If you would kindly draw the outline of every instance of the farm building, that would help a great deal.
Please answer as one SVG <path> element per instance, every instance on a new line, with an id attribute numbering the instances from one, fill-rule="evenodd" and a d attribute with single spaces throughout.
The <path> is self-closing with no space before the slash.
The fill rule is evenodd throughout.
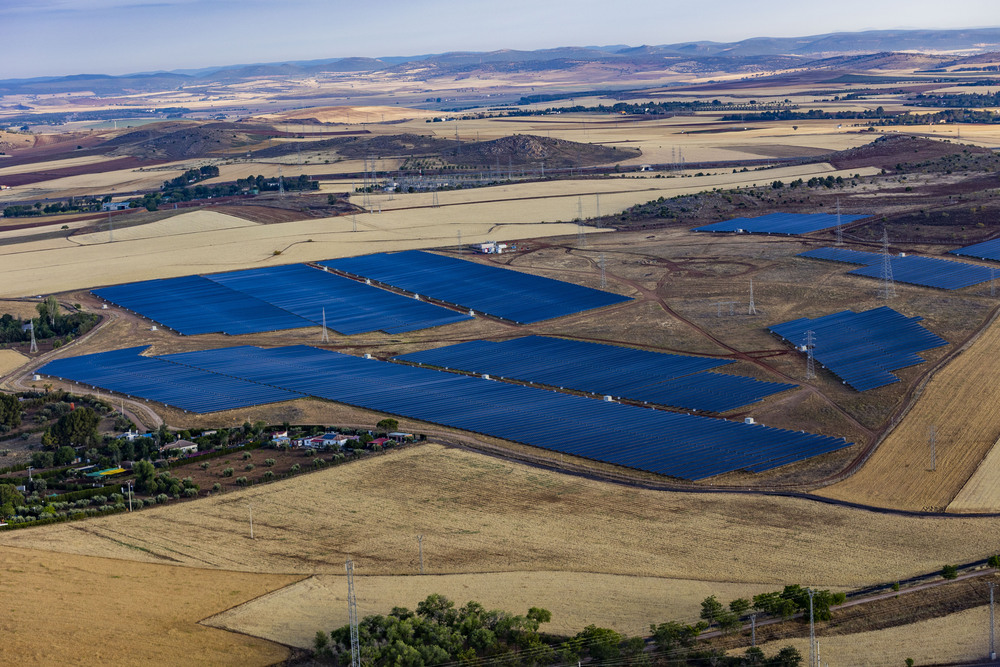
<path id="1" fill-rule="evenodd" d="M 483 254 L 501 254 L 508 248 L 508 244 L 504 243 L 499 243 L 495 241 L 486 242 L 476 245 L 477 251 Z"/>
<path id="2" fill-rule="evenodd" d="M 102 211 L 108 212 L 109 211 L 114 211 L 125 210 L 130 208 L 129 202 L 107 202 L 102 205 Z"/>
<path id="3" fill-rule="evenodd" d="M 198 448 L 197 444 L 193 442 L 185 440 L 178 440 L 178 441 L 165 445 L 159 450 L 166 455 L 172 455 L 177 456 L 197 452 Z"/>

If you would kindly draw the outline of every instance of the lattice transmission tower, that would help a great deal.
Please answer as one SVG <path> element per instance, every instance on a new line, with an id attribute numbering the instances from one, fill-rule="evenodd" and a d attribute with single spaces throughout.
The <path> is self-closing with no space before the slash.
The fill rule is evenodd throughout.
<path id="1" fill-rule="evenodd" d="M 753 281 L 751 277 L 750 282 L 750 287 L 749 302 L 748 315 L 758 315 L 755 305 L 754 290 Z"/>
<path id="2" fill-rule="evenodd" d="M 346 563 L 346 567 L 348 587 L 348 605 L 351 646 L 351 667 L 360 667 L 360 651 L 358 633 L 358 624 L 356 600 L 354 590 L 354 581 L 353 576 L 354 566 L 353 561 L 349 560 Z"/>
<path id="3" fill-rule="evenodd" d="M 887 230 L 883 227 L 882 246 L 881 281 L 879 292 L 879 296 L 884 299 L 894 298 L 896 294 L 893 275 L 892 264 L 892 256 L 889 249 L 889 240 Z"/>
<path id="4" fill-rule="evenodd" d="M 325 307 L 322 307 L 322 327 L 321 342 L 329 343 L 329 339 L 326 320 Z"/>
<path id="5" fill-rule="evenodd" d="M 38 348 L 36 339 L 35 334 L 35 329 L 33 319 L 29 321 L 29 326 L 31 333 L 30 347 L 29 351 L 32 355 L 38 353 Z"/>
<path id="6" fill-rule="evenodd" d="M 811 329 L 806 332 L 805 350 L 807 355 L 806 378 L 807 380 L 816 379 L 814 353 L 815 342 L 814 333 Z"/>
<path id="7" fill-rule="evenodd" d="M 601 274 L 601 288 L 603 289 L 607 287 L 606 269 L 605 262 L 605 256 L 602 251 L 599 258 L 599 262 Z"/>
<path id="8" fill-rule="evenodd" d="M 839 198 L 837 200 L 837 209 L 836 218 L 837 222 L 836 227 L 836 240 L 835 245 L 839 246 L 843 245 L 843 233 L 841 213 Z"/>

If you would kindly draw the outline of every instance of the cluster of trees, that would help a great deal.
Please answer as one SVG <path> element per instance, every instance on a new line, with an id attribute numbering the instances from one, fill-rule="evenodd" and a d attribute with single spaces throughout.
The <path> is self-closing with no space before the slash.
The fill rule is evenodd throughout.
<path id="1" fill-rule="evenodd" d="M 824 187 L 830 189 L 837 187 L 842 187 L 847 182 L 843 177 L 839 176 L 835 177 L 831 176 L 824 177 L 813 177 L 806 181 L 800 178 L 792 181 L 787 185 L 792 189 L 804 186 L 812 188 Z M 776 180 L 771 183 L 771 189 L 781 189 L 785 187 L 784 181 Z"/>
<path id="2" fill-rule="evenodd" d="M 803 613 L 807 622 L 810 605 L 809 590 L 797 585 L 786 585 L 782 591 L 765 593 L 753 596 L 752 601 L 741 598 L 733 600 L 726 607 L 712 595 L 702 602 L 701 617 L 705 623 L 717 625 L 724 633 L 739 629 L 742 625 L 742 618 L 750 611 L 787 619 L 799 613 Z M 828 590 L 814 590 L 812 601 L 814 618 L 818 621 L 826 621 L 831 619 L 830 607 L 845 603 L 846 597 L 844 593 L 832 593 Z"/>
<path id="3" fill-rule="evenodd" d="M 180 176 L 164 182 L 162 190 L 170 190 L 185 187 L 189 185 L 200 181 L 219 176 L 220 172 L 218 166 L 212 165 L 207 165 L 196 169 L 190 169 Z"/>
<path id="4" fill-rule="evenodd" d="M 358 636 L 362 663 L 376 667 L 395 665 L 421 666 L 447 663 L 476 664 L 486 661 L 496 664 L 538 665 L 575 664 L 586 659 L 595 664 L 644 665 L 672 665 L 703 664 L 707 665 L 795 667 L 801 663 L 801 655 L 790 646 L 769 659 L 758 649 L 749 649 L 744 656 L 728 656 L 717 650 L 700 650 L 695 647 L 697 637 L 706 625 L 687 626 L 672 622 L 650 627 L 657 652 L 646 652 L 646 641 L 640 637 L 627 637 L 613 630 L 590 625 L 569 639 L 559 639 L 538 631 L 540 626 L 551 621 L 551 612 L 534 606 L 523 616 L 500 610 L 489 610 L 473 600 L 458 608 L 446 597 L 434 593 L 417 605 L 415 612 L 397 606 L 387 616 L 374 615 L 359 621 Z M 317 631 L 314 644 L 316 655 L 339 664 L 349 663 L 351 654 L 350 627 L 344 626 L 329 633 Z"/>
<path id="5" fill-rule="evenodd" d="M 142 197 L 129 201 L 133 209 L 143 207 L 150 211 L 155 211 L 164 202 L 178 202 L 239 195 L 255 190 L 259 192 L 280 190 L 279 180 L 283 182 L 285 191 L 307 191 L 319 189 L 319 183 L 304 174 L 294 178 L 266 178 L 260 175 L 239 179 L 234 183 L 209 186 L 203 185 L 187 186 L 192 175 L 197 174 L 200 181 L 218 175 L 218 167 L 209 166 L 194 170 L 190 170 L 180 177 L 165 182 L 160 192 L 148 193 Z"/>
<path id="6" fill-rule="evenodd" d="M 99 316 L 91 313 L 78 312 L 70 314 L 63 314 L 55 297 L 50 296 L 36 307 L 40 317 L 27 321 L 8 313 L 0 316 L 0 343 L 28 342 L 31 338 L 31 331 L 24 328 L 30 321 L 34 329 L 35 337 L 39 340 L 61 337 L 68 339 L 84 334 L 92 329 L 99 320 Z"/>
<path id="7" fill-rule="evenodd" d="M 951 93 L 930 95 L 918 94 L 909 100 L 909 105 L 925 107 L 949 107 L 972 108 L 995 107 L 1000 106 L 1000 90 L 994 93 Z"/>
<path id="8" fill-rule="evenodd" d="M 257 189 L 259 192 L 272 191 L 277 191 L 280 189 L 279 182 L 279 178 L 266 178 L 261 175 L 253 176 L 251 175 L 244 179 L 239 179 L 235 182 L 237 187 L 244 191 Z M 297 177 L 292 178 L 280 177 L 286 191 L 298 191 L 319 190 L 319 185 L 318 181 L 311 180 L 308 175 L 302 174 Z"/>
<path id="9" fill-rule="evenodd" d="M 12 394 L 0 393 L 0 433 L 18 427 L 21 423 L 21 416 L 22 408 L 18 397 Z"/>
<path id="10" fill-rule="evenodd" d="M 134 463 L 133 470 L 135 477 L 135 487 L 138 492 L 152 495 L 165 494 L 177 498 L 183 493 L 187 495 L 196 495 L 199 487 L 190 478 L 180 479 L 165 471 L 157 473 L 154 465 L 147 460 L 141 460 Z"/>
<path id="11" fill-rule="evenodd" d="M 100 211 L 103 203 L 111 200 L 111 196 L 107 196 L 102 199 L 92 198 L 83 198 L 79 199 L 71 197 L 66 202 L 55 202 L 44 205 L 40 202 L 36 202 L 32 205 L 13 205 L 5 207 L 2 215 L 7 218 L 28 217 L 66 213 L 91 212 Z"/>
<path id="12" fill-rule="evenodd" d="M 730 121 L 746 121 L 811 120 L 815 119 L 832 120 L 873 119 L 881 119 L 890 115 L 880 106 L 873 110 L 828 112 L 818 109 L 810 109 L 806 111 L 797 111 L 788 108 L 784 109 L 767 111 L 756 113 L 749 117 L 745 114 L 732 114 L 723 116 L 721 120 Z"/>

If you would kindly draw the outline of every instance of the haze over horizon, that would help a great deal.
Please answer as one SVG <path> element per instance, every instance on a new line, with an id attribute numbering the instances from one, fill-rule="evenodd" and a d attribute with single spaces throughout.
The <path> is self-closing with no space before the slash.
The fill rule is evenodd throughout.
<path id="1" fill-rule="evenodd" d="M 756 37 L 794 37 L 840 32 L 895 29 L 965 29 L 1000 25 L 995 0 L 952 0 L 945 11 L 936 0 L 887 1 L 877 4 L 855 0 L 843 0 L 834 7 L 779 0 L 717 0 L 707 12 L 704 6 L 675 0 L 633 0 L 623 12 L 605 1 L 589 0 L 538 2 L 534 0 L 513 0 L 503 5 L 447 0 L 423 0 L 418 3 L 390 0 L 373 7 L 334 0 L 288 0 L 279 3 L 260 0 L 5 0 L 0 7 L 0 22 L 6 29 L 0 48 L 0 79 L 81 74 L 122 74 L 146 71 L 189 69 L 237 64 L 362 56 L 379 57 L 453 51 L 487 51 L 503 49 L 537 49 L 590 44 L 652 45 L 694 41 L 735 41 Z"/>

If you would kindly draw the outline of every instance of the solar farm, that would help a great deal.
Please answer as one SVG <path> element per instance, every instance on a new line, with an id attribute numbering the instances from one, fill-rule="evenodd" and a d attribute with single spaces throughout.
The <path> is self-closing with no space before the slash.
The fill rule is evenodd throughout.
<path id="1" fill-rule="evenodd" d="M 435 370 L 366 359 L 305 346 L 266 349 L 244 346 L 143 358 L 138 348 L 74 358 L 45 365 L 39 372 L 148 399 L 175 403 L 196 411 L 241 407 L 254 400 L 271 402 L 309 396 L 465 430 L 585 458 L 687 480 L 698 480 L 737 470 L 763 471 L 850 446 L 845 439 L 678 413 L 667 412 Z"/>
<path id="2" fill-rule="evenodd" d="M 717 232 L 792 235 L 806 234 L 832 228 L 840 224 L 847 224 L 869 217 L 864 215 L 808 214 L 775 213 L 751 218 L 740 217 L 691 229 L 696 232 Z"/>
<path id="3" fill-rule="evenodd" d="M 947 345 L 946 341 L 919 325 L 920 317 L 906 317 L 886 306 L 859 313 L 845 311 L 818 318 L 803 318 L 770 327 L 770 331 L 797 347 L 808 345 L 806 332 L 811 332 L 813 357 L 855 390 L 865 391 L 899 382 L 893 371 L 925 362 L 917 353 Z"/>
<path id="4" fill-rule="evenodd" d="M 610 345 L 535 336 L 530 336 L 503 342 L 475 341 L 399 356 L 398 360 L 557 387 L 561 387 L 617 398 L 699 411 L 721 413 L 761 401 L 765 397 L 795 388 L 793 384 L 760 381 L 754 378 L 706 371 L 734 363 L 730 360 L 659 353 Z"/>
<path id="5" fill-rule="evenodd" d="M 1000 238 L 991 240 L 950 251 L 951 254 L 959 255 L 1000 262 Z"/>
<path id="6" fill-rule="evenodd" d="M 893 279 L 898 282 L 946 290 L 955 290 L 991 281 L 994 276 L 993 271 L 989 268 L 977 265 L 937 258 L 911 255 L 896 255 L 890 257 L 891 270 Z M 882 278 L 882 254 L 857 251 L 840 248 L 820 248 L 802 253 L 799 256 L 863 266 L 848 273 L 875 278 Z"/>
<path id="7" fill-rule="evenodd" d="M 628 301 L 629 297 L 508 269 L 481 264 L 421 251 L 404 251 L 325 261 L 318 264 L 349 275 L 385 284 L 415 295 L 430 297 L 437 301 L 517 323 L 528 324 Z"/>

